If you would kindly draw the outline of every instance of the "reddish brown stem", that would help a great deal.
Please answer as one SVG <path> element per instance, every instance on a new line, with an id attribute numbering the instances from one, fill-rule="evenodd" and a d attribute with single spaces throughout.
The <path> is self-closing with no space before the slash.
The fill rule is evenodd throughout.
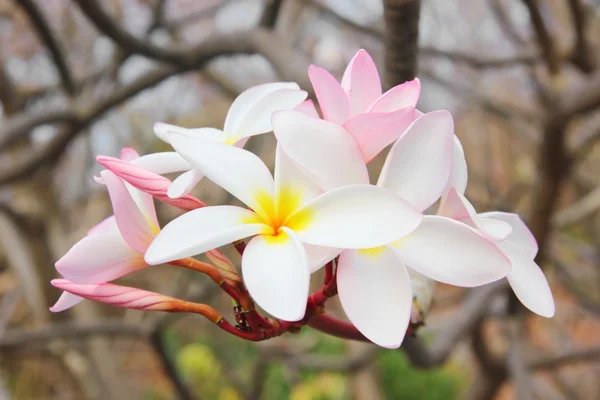
<path id="1" fill-rule="evenodd" d="M 218 285 L 232 298 L 238 302 L 240 302 L 240 296 L 234 287 L 229 283 L 225 279 L 215 266 L 192 258 L 183 259 L 172 261 L 170 264 L 186 268 L 195 271 L 203 273 L 208 276 Z"/>
<path id="2" fill-rule="evenodd" d="M 315 329 L 333 336 L 341 338 L 362 341 L 370 341 L 360 333 L 356 327 L 350 323 L 338 319 L 328 314 L 320 314 L 315 316 L 308 321 L 308 325 Z"/>
<path id="3" fill-rule="evenodd" d="M 324 284 L 326 285 L 330 283 L 333 278 L 333 261 L 331 261 L 325 265 L 325 273 Z"/>

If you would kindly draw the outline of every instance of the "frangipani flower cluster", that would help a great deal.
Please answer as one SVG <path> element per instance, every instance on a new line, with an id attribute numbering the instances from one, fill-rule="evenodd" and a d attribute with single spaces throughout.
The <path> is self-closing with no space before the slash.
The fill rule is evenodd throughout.
<path id="1" fill-rule="evenodd" d="M 395 87 L 383 94 L 377 69 L 370 56 L 362 49 L 351 61 L 340 84 L 324 69 L 312 65 L 308 71 L 323 117 L 295 83 L 275 83 L 255 86 L 242 93 L 232 104 L 222 130 L 214 128 L 187 129 L 158 122 L 153 131 L 175 151 L 140 156 L 127 149 L 121 159 L 97 157 L 106 169 L 98 180 L 107 185 L 115 215 L 89 233 L 55 264 L 64 279 L 53 283 L 67 292 L 52 309 L 60 312 L 84 298 L 135 308 L 200 312 L 220 325 L 224 319 L 203 307 L 193 307 L 158 294 L 106 283 L 149 265 L 168 263 L 204 272 L 225 289 L 249 315 L 240 326 L 225 329 L 259 340 L 281 333 L 295 324 L 300 327 L 314 317 L 315 301 L 337 294 L 350 321 L 367 339 L 388 348 L 400 347 L 409 324 L 413 295 L 407 267 L 438 282 L 465 287 L 479 286 L 506 278 L 525 307 L 547 318 L 554 314 L 554 302 L 547 281 L 534 260 L 538 244 L 517 214 L 495 212 L 477 214 L 466 198 L 467 168 L 463 148 L 455 135 L 452 116 L 448 111 L 420 112 L 416 108 L 421 86 L 417 79 Z M 244 206 L 218 205 L 208 206 L 188 193 L 204 176 L 236 197 Z M 260 158 L 243 148 L 249 137 L 273 131 L 277 141 L 273 174 Z M 151 197 L 188 211 L 160 229 Z M 376 183 L 370 183 L 366 165 L 388 145 L 392 145 Z M 233 243 L 242 252 L 241 275 L 217 248 Z M 310 274 L 327 265 L 326 283 L 319 293 L 309 294 Z M 213 268 L 190 257 L 205 253 L 217 265 Z M 277 320 L 262 317 L 252 306 L 252 301 Z M 422 214 L 440 200 L 437 215 Z M 172 183 L 162 174 L 182 172 Z"/>

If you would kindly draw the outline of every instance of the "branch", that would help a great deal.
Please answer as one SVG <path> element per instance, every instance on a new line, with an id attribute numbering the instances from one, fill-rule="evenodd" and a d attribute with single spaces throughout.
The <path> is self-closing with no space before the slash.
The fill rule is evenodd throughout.
<path id="1" fill-rule="evenodd" d="M 495 69 L 508 68 L 520 66 L 531 66 L 536 64 L 539 60 L 539 56 L 534 54 L 523 54 L 505 58 L 483 57 L 460 52 L 443 50 L 432 47 L 422 47 L 418 50 L 420 55 L 445 58 L 452 61 L 465 64 L 472 68 L 479 70 L 488 69 Z"/>
<path id="2" fill-rule="evenodd" d="M 279 12 L 283 2 L 283 0 L 266 0 L 260 22 L 260 26 L 262 26 L 268 29 L 273 29 L 275 26 L 278 18 Z"/>
<path id="3" fill-rule="evenodd" d="M 71 107 L 66 110 L 45 111 L 33 117 L 19 117 L 22 121 L 7 120 L 5 127 L 0 130 L 0 141 L 4 142 L 5 138 L 14 138 L 27 133 L 36 126 L 58 120 L 62 121 L 69 120 L 69 126 L 61 130 L 45 147 L 30 152 L 15 164 L 0 166 L 0 185 L 23 178 L 43 165 L 53 162 L 58 159 L 71 141 L 76 137 L 79 132 L 91 124 L 105 112 L 144 90 L 153 86 L 172 76 L 202 67 L 208 62 L 218 56 L 240 53 L 242 54 L 259 53 L 272 63 L 283 79 L 296 81 L 311 93 L 311 86 L 306 73 L 309 63 L 272 33 L 263 29 L 257 29 L 249 32 L 239 32 L 235 34 L 217 34 L 188 52 L 186 57 L 189 63 L 181 67 L 163 67 L 147 73 L 136 80 L 130 85 L 120 88 L 106 97 L 81 104 L 84 101 L 73 101 Z"/>
<path id="4" fill-rule="evenodd" d="M 582 198 L 578 200 L 567 208 L 558 212 L 553 218 L 553 223 L 558 227 L 563 227 L 577 223 L 589 217 L 597 212 L 600 208 L 600 188 L 596 188 Z"/>
<path id="5" fill-rule="evenodd" d="M 528 362 L 529 368 L 537 370 L 549 370 L 561 367 L 567 364 L 571 364 L 583 362 L 596 361 L 600 356 L 600 347 L 593 347 L 591 348 L 574 350 L 572 351 L 557 355 L 545 356 L 541 356 Z"/>
<path id="6" fill-rule="evenodd" d="M 538 6 L 538 0 L 523 0 L 523 1 L 529 12 L 530 16 L 539 46 L 542 50 L 545 61 L 546 61 L 547 67 L 551 75 L 555 75 L 559 69 L 559 62 L 554 45 L 553 40 L 544 22 Z"/>
<path id="7" fill-rule="evenodd" d="M 581 0 L 569 0 L 569 5 L 570 9 L 576 36 L 575 46 L 571 58 L 572 63 L 582 71 L 589 74 L 595 70 L 596 66 L 596 61 L 594 57 L 594 53 L 586 36 L 586 23 L 585 6 Z"/>
<path id="8" fill-rule="evenodd" d="M 63 85 L 66 91 L 71 95 L 75 93 L 76 89 L 74 81 L 67 63 L 67 58 L 63 51 L 57 38 L 53 33 L 42 12 L 38 7 L 34 0 L 20 0 L 16 3 L 21 6 L 28 15 L 31 21 L 32 26 L 37 32 L 40 39 L 46 46 L 50 52 L 61 79 Z"/>
<path id="9" fill-rule="evenodd" d="M 431 348 L 427 348 L 415 339 L 405 341 L 406 347 L 403 343 L 403 348 L 413 365 L 420 368 L 428 368 L 443 364 L 448 359 L 456 345 L 461 340 L 476 327 L 479 321 L 488 310 L 491 300 L 498 294 L 504 291 L 508 286 L 507 280 L 502 280 L 488 285 L 481 288 L 473 289 L 462 307 L 455 313 L 450 324 L 443 330 L 436 334 L 437 339 Z"/>
<path id="10" fill-rule="evenodd" d="M 512 321 L 509 321 L 509 335 L 510 345 L 507 356 L 507 366 L 509 375 L 516 389 L 517 399 L 522 400 L 533 400 L 532 393 L 530 374 L 527 366 L 523 358 L 522 346 L 520 342 L 520 338 L 523 333 L 523 316 L 521 312 L 519 312 Z"/>
<path id="11" fill-rule="evenodd" d="M 99 321 L 93 324 L 82 325 L 81 323 L 69 322 L 62 322 L 54 324 L 35 330 L 29 330 L 16 329 L 6 331 L 0 338 L 0 351 L 22 351 L 21 347 L 25 347 L 29 350 L 32 346 L 52 340 L 59 339 L 83 340 L 93 336 L 106 335 L 116 335 L 137 338 L 146 338 L 150 332 L 150 329 L 140 324 L 131 324 L 125 323 L 121 320 L 112 320 L 108 319 L 103 321 Z"/>
<path id="12" fill-rule="evenodd" d="M 421 0 L 384 0 L 384 7 L 385 33 L 384 39 L 385 51 L 386 82 L 385 86 L 389 88 L 397 85 L 414 78 L 417 73 L 417 64 L 419 25 L 420 10 L 421 4 Z"/>

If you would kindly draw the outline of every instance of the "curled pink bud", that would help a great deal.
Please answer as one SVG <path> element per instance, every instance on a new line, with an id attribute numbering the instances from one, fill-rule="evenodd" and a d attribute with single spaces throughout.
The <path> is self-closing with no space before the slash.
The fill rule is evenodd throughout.
<path id="1" fill-rule="evenodd" d="M 130 164 L 129 162 L 106 156 L 98 156 L 97 161 L 122 179 L 138 189 L 153 196 L 166 203 L 185 210 L 193 210 L 205 206 L 205 204 L 193 196 L 188 194 L 179 198 L 170 198 L 167 193 L 171 182 L 169 179 L 140 167 Z"/>
<path id="2" fill-rule="evenodd" d="M 99 284 L 76 284 L 64 279 L 55 279 L 50 282 L 55 287 L 77 296 L 94 301 L 123 308 L 147 310 L 160 311 L 171 311 L 175 308 L 174 303 L 181 302 L 179 300 L 156 293 L 134 288 L 105 283 Z"/>

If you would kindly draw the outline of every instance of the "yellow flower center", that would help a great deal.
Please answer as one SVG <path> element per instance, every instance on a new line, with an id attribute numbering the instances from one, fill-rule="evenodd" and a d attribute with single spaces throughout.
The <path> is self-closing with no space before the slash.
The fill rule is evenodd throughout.
<path id="1" fill-rule="evenodd" d="M 261 222 L 273 228 L 273 235 L 277 235 L 280 228 L 284 226 L 296 231 L 305 228 L 312 218 L 313 214 L 309 207 L 297 212 L 302 204 L 304 196 L 302 190 L 289 186 L 285 186 L 280 189 L 279 194 L 275 197 L 270 193 L 263 191 L 255 193 L 254 198 L 256 199 L 260 209 L 254 210 L 262 220 Z"/>

